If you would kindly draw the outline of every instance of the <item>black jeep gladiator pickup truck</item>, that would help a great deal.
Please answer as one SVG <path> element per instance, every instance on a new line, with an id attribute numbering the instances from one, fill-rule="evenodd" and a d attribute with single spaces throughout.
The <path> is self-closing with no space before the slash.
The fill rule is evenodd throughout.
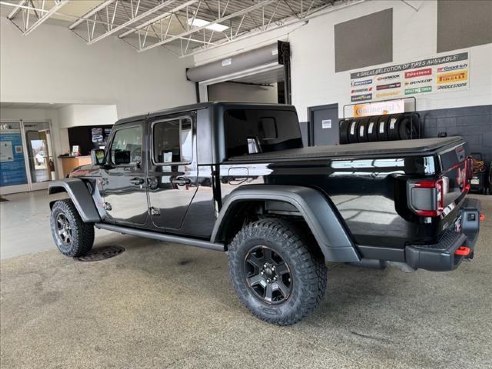
<path id="1" fill-rule="evenodd" d="M 458 137 L 311 147 L 303 147 L 297 115 L 294 106 L 269 104 L 201 103 L 120 120 L 115 124 L 106 150 L 93 150 L 93 164 L 77 168 L 67 179 L 50 183 L 49 193 L 67 192 L 69 198 L 51 202 L 51 231 L 57 247 L 66 256 L 80 256 L 89 252 L 94 242 L 94 227 L 131 235 L 228 252 L 230 276 L 239 298 L 254 315 L 266 321 L 282 325 L 293 324 L 312 312 L 322 298 L 325 290 L 327 274 L 326 261 L 383 266 L 392 264 L 408 270 L 423 269 L 434 271 L 452 271 L 465 259 L 472 257 L 479 230 L 479 202 L 467 198 L 471 173 L 464 140 Z"/>

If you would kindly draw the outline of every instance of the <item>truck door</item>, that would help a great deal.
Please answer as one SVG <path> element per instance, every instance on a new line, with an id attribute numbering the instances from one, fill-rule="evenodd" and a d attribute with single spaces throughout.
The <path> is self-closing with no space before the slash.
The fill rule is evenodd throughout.
<path id="1" fill-rule="evenodd" d="M 122 223 L 134 225 L 144 225 L 148 216 L 148 205 L 146 191 L 146 175 L 145 171 L 146 159 L 144 153 L 143 142 L 144 130 L 143 123 L 141 121 L 122 126 L 116 130 L 107 153 L 106 164 L 105 168 L 101 171 L 104 202 L 104 206 L 108 215 L 107 221 L 117 223 Z"/>
<path id="2" fill-rule="evenodd" d="M 197 180 L 198 174 L 197 170 L 195 144 L 195 117 L 191 114 L 168 118 L 154 118 L 150 121 L 151 137 L 150 135 L 151 144 L 148 178 L 148 195 L 150 207 L 149 211 L 153 223 L 156 227 L 171 231 L 181 229 L 184 217 L 197 190 Z"/>

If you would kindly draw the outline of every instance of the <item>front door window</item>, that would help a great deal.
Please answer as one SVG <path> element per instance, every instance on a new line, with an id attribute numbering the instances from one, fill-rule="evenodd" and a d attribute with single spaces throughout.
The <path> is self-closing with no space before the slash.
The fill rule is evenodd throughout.
<path id="1" fill-rule="evenodd" d="M 108 165 L 102 170 L 103 184 L 103 195 L 107 214 L 105 218 L 106 221 L 117 223 L 124 223 L 132 225 L 142 225 L 146 223 L 148 210 L 146 190 L 147 185 L 145 167 L 145 157 L 143 154 L 143 125 L 139 122 L 134 125 L 118 129 L 115 133 L 107 157 Z"/>

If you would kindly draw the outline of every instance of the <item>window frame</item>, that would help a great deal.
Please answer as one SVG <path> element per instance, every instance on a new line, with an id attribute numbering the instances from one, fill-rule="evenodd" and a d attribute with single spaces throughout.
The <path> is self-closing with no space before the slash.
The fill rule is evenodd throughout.
<path id="1" fill-rule="evenodd" d="M 182 165 L 186 165 L 192 163 L 194 159 L 194 144 L 193 146 L 194 138 L 194 132 L 195 130 L 193 118 L 191 115 L 180 115 L 170 118 L 160 119 L 152 122 L 151 126 L 150 135 L 150 146 L 151 156 L 150 154 L 152 164 L 156 166 Z M 159 162 L 155 160 L 154 143 L 154 128 L 156 124 L 163 123 L 176 120 L 179 120 L 179 137 L 181 140 L 182 126 L 182 120 L 187 119 L 191 122 L 192 143 L 191 144 L 192 148 L 191 153 L 191 160 L 187 161 L 183 161 L 182 153 L 182 149 L 181 142 L 179 142 L 180 146 L 180 162 Z"/>
<path id="2" fill-rule="evenodd" d="M 130 163 L 126 164 L 115 164 L 112 159 L 112 154 L 111 154 L 114 141 L 118 132 L 127 129 L 140 128 L 141 132 L 141 159 L 140 166 L 142 165 L 144 154 L 144 143 L 145 129 L 142 123 L 132 123 L 126 127 L 126 125 L 116 129 L 113 127 L 112 137 L 108 146 L 107 144 L 108 150 L 106 150 L 107 154 L 105 161 L 109 164 L 114 167 L 119 167 L 138 166 L 135 164 Z"/>

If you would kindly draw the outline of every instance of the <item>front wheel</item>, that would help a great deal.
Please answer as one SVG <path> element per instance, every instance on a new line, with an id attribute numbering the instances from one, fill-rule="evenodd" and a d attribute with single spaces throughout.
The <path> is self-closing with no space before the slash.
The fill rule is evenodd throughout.
<path id="1" fill-rule="evenodd" d="M 292 325 L 310 314 L 320 302 L 325 292 L 327 272 L 322 255 L 313 248 L 310 249 L 304 239 L 297 233 L 292 230 L 292 226 L 287 222 L 276 219 L 264 219 L 247 225 L 237 234 L 229 246 L 229 271 L 233 285 L 242 303 L 257 317 L 267 322 L 282 325 Z"/>
<path id="2" fill-rule="evenodd" d="M 67 199 L 55 202 L 52 208 L 50 220 L 51 232 L 56 245 L 61 253 L 67 256 L 77 257 L 87 254 L 92 248 L 94 240 L 94 225 L 83 222 L 76 208 L 71 200 Z"/>

